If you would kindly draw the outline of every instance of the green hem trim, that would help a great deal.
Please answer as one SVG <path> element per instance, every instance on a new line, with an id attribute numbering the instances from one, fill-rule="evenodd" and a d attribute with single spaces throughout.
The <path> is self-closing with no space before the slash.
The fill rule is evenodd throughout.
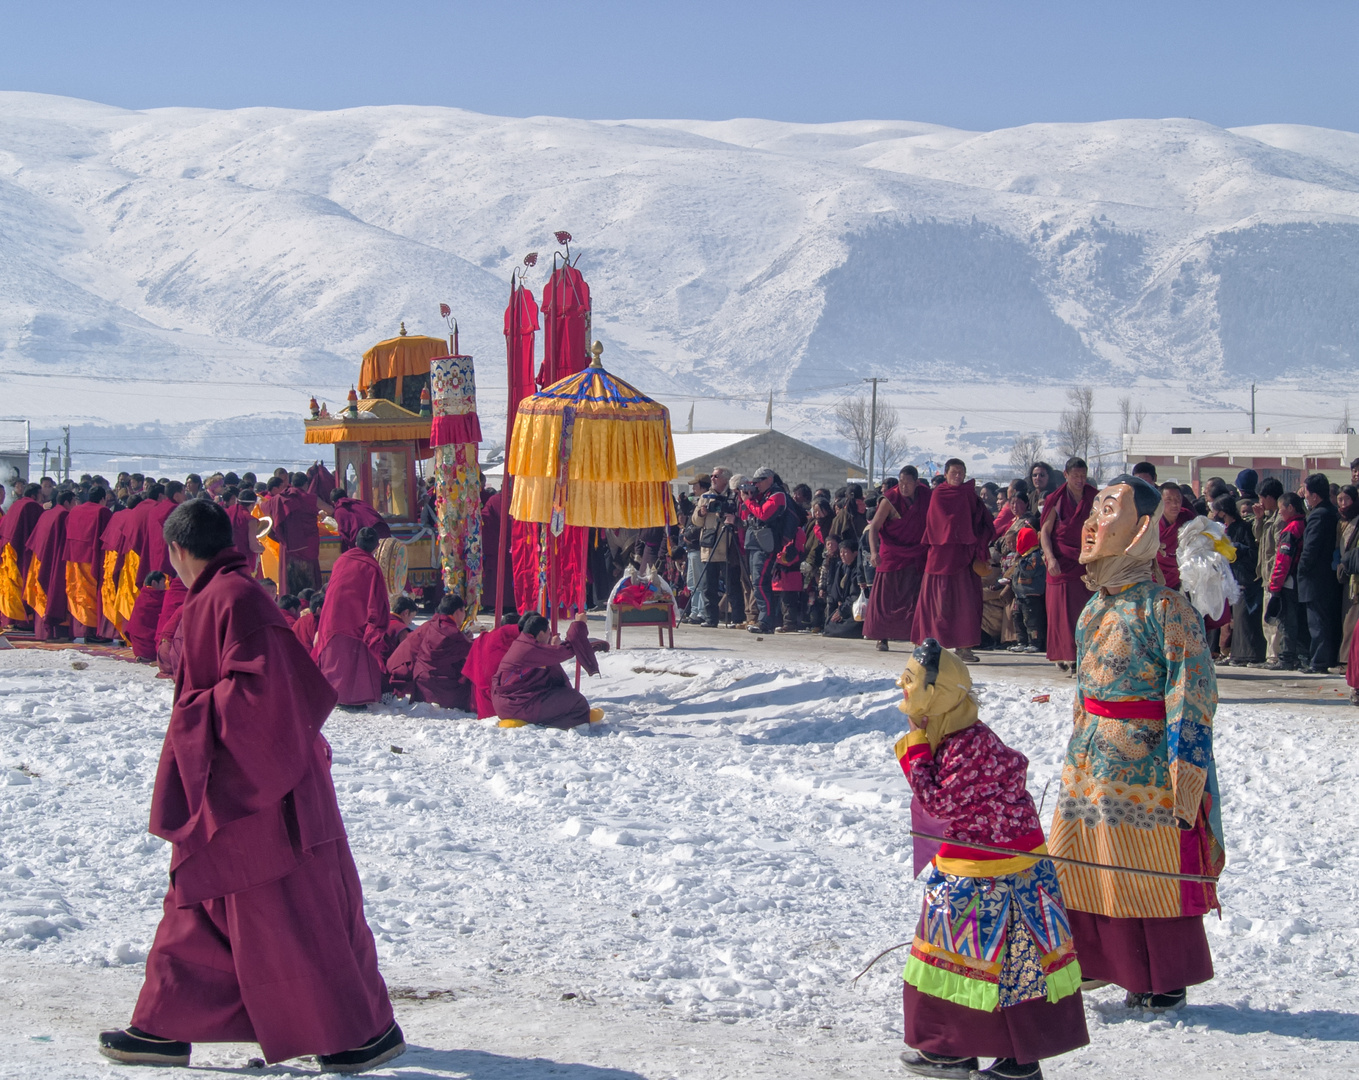
<path id="1" fill-rule="evenodd" d="M 902 975 L 903 979 L 922 993 L 958 1004 L 965 1007 L 986 1012 L 995 1012 L 999 1006 L 999 986 L 927 964 L 915 956 L 910 956 Z"/>
<path id="2" fill-rule="evenodd" d="M 1078 960 L 1074 959 L 1069 963 L 1056 971 L 1045 976 L 1047 987 L 1047 1000 L 1051 1003 L 1055 1003 L 1079 990 L 1082 979 L 1081 969 Z"/>

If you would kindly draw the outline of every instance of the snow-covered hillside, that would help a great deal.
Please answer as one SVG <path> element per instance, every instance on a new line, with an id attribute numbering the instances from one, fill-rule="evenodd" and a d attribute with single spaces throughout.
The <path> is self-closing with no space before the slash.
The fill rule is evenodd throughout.
<path id="1" fill-rule="evenodd" d="M 1142 376 L 1210 384 L 1350 369 L 1359 351 L 1359 134 L 1282 125 L 1228 131 L 1192 120 L 1132 120 L 968 132 L 915 123 L 865 121 L 831 124 L 498 118 L 444 108 L 380 107 L 321 113 L 277 109 L 128 111 L 61 97 L 0 93 L 0 363 L 13 374 L 4 412 L 139 421 L 241 416 L 347 390 L 363 348 L 397 329 L 441 333 L 436 304 L 451 302 L 493 397 L 507 278 L 527 250 L 552 251 L 554 229 L 570 229 L 594 293 L 595 331 L 608 345 L 611 366 L 658 394 L 808 394 L 869 373 L 913 381 L 1079 376 L 1107 385 Z M 110 379 L 170 379 L 163 391 Z M 70 375 L 102 379 L 96 396 Z"/>

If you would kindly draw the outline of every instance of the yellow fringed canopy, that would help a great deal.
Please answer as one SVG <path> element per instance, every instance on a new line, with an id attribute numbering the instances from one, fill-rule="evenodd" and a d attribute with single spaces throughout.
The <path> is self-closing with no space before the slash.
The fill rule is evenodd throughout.
<path id="1" fill-rule="evenodd" d="M 429 374 L 431 359 L 449 354 L 449 343 L 446 339 L 417 335 L 407 335 L 385 340 L 372 347 L 363 355 L 358 387 L 360 393 L 364 393 L 372 384 L 383 379 Z"/>
<path id="2" fill-rule="evenodd" d="M 519 405 L 506 467 L 515 480 L 510 513 L 520 521 L 552 522 L 556 511 L 560 523 L 573 526 L 632 529 L 663 526 L 674 521 L 669 485 L 677 470 L 668 409 L 599 367 L 595 365 L 545 388 Z"/>

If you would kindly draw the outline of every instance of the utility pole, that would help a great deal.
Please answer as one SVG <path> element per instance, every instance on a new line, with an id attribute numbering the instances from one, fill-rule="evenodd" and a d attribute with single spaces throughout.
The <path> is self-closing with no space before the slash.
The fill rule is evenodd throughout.
<path id="1" fill-rule="evenodd" d="M 70 426 L 63 426 L 64 438 L 64 473 L 63 480 L 69 481 L 70 477 L 71 458 L 70 451 Z M 62 466 L 59 461 L 59 468 Z"/>
<path id="2" fill-rule="evenodd" d="M 872 488 L 875 469 L 876 429 L 876 408 L 878 383 L 889 381 L 887 378 L 873 377 L 861 380 L 872 384 L 870 420 L 870 439 L 868 461 L 868 487 Z"/>
<path id="3" fill-rule="evenodd" d="M 1255 403 L 1256 395 L 1256 384 L 1252 383 L 1250 388 L 1251 394 L 1251 407 L 1250 411 L 1251 417 L 1251 435 L 1256 434 L 1256 407 Z"/>
<path id="4" fill-rule="evenodd" d="M 46 440 L 42 451 L 43 455 L 43 466 L 41 475 L 43 476 L 47 475 L 49 454 L 49 445 Z"/>

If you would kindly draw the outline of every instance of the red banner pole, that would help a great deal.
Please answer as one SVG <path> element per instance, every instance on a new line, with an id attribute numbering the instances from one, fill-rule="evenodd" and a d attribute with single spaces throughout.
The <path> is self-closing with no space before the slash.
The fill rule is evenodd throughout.
<path id="1" fill-rule="evenodd" d="M 509 472 L 510 445 L 517 408 L 515 369 L 515 360 L 520 328 L 519 308 L 512 272 L 510 300 L 510 330 L 506 337 L 507 349 L 507 415 L 500 497 L 500 535 L 496 555 L 497 583 L 493 626 L 498 628 L 502 625 L 504 606 L 506 563 L 511 540 L 510 534 L 509 507 L 512 491 L 512 479 Z"/>

